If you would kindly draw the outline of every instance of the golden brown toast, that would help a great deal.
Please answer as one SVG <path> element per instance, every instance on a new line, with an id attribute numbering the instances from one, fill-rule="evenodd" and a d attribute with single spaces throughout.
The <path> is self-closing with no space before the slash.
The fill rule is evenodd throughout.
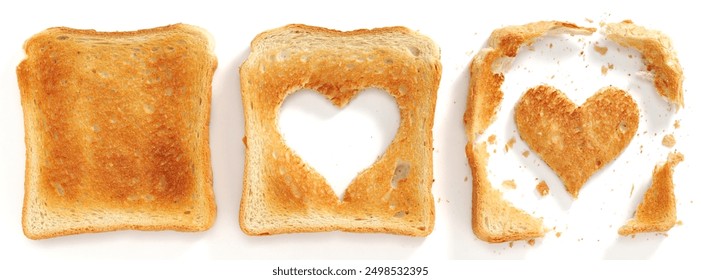
<path id="1" fill-rule="evenodd" d="M 515 57 L 520 47 L 534 42 L 537 38 L 546 34 L 560 33 L 589 35 L 596 29 L 580 27 L 570 23 L 553 21 L 529 23 L 522 26 L 510 26 L 495 30 L 488 40 L 488 46 L 482 49 L 473 59 L 470 65 L 470 82 L 468 92 L 467 108 L 464 117 L 465 128 L 468 140 L 466 151 L 473 177 L 472 204 L 472 228 L 477 237 L 487 242 L 501 242 L 517 240 L 526 240 L 543 236 L 545 232 L 541 219 L 537 219 L 517 208 L 502 198 L 501 192 L 493 188 L 487 177 L 488 154 L 484 150 L 485 142 L 478 142 L 477 138 L 493 121 L 503 97 L 501 86 L 504 80 L 504 76 L 498 66 L 502 59 Z"/>
<path id="2" fill-rule="evenodd" d="M 604 32 L 606 38 L 615 42 L 625 47 L 631 47 L 639 51 L 642 57 L 643 61 L 647 67 L 647 71 L 652 73 L 654 77 L 653 82 L 657 90 L 658 94 L 666 98 L 668 102 L 677 105 L 677 109 L 684 106 L 683 91 L 682 85 L 683 79 L 682 69 L 672 45 L 671 41 L 667 35 L 655 30 L 651 30 L 641 26 L 635 25 L 630 19 L 619 23 L 609 23 L 605 25 Z"/>
<path id="3" fill-rule="evenodd" d="M 25 194 L 22 222 L 25 235 L 33 240 L 71 234 L 118 230 L 122 229 L 200 231 L 210 228 L 217 212 L 213 195 L 209 143 L 209 126 L 212 76 L 217 64 L 212 45 L 205 31 L 193 26 L 177 24 L 168 26 L 131 32 L 100 32 L 59 27 L 47 29 L 31 37 L 25 44 L 26 59 L 19 64 L 17 71 L 25 122 L 26 160 Z"/>
<path id="4" fill-rule="evenodd" d="M 646 232 L 664 232 L 672 228 L 677 223 L 676 212 L 676 202 L 674 192 L 673 174 L 675 165 L 684 160 L 684 155 L 675 152 L 669 154 L 666 162 L 662 165 L 656 166 L 653 172 L 652 183 L 648 190 L 646 191 L 643 199 L 638 206 L 633 218 L 628 221 L 625 225 L 619 228 L 618 233 L 621 235 L 628 235 Z"/>
<path id="5" fill-rule="evenodd" d="M 638 128 L 639 111 L 635 102 L 629 94 L 622 90 L 611 87 L 602 88 L 579 107 L 570 101 L 564 93 L 550 86 L 542 85 L 528 90 L 515 105 L 515 123 L 520 136 L 528 145 L 535 152 L 556 172 L 563 182 L 567 190 L 573 197 L 577 197 L 580 189 L 590 176 L 617 157 L 631 141 Z"/>
<path id="6" fill-rule="evenodd" d="M 432 164 L 432 130 L 437 89 L 441 75 L 440 53 L 438 47 L 428 38 L 402 27 L 393 27 L 345 32 L 303 25 L 289 25 L 261 33 L 251 42 L 251 53 L 240 69 L 242 96 L 244 106 L 246 151 L 243 190 L 240 213 L 240 225 L 245 234 L 254 235 L 318 231 L 382 232 L 418 236 L 426 236 L 433 230 L 434 206 L 431 188 L 433 179 Z M 383 155 L 370 167 L 360 172 L 350 184 L 340 200 L 323 177 L 286 145 L 277 128 L 277 120 L 280 106 L 288 95 L 300 89 L 316 90 L 337 106 L 342 108 L 360 91 L 369 87 L 379 88 L 388 92 L 397 101 L 401 121 L 395 137 Z"/>

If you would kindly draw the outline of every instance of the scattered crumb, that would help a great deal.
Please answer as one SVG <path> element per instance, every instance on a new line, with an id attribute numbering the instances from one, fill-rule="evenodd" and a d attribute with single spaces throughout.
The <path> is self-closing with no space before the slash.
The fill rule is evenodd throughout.
<path id="1" fill-rule="evenodd" d="M 505 146 L 505 152 L 508 152 L 510 148 L 512 148 L 514 144 L 516 141 L 514 137 L 511 137 L 508 141 L 506 145 Z"/>
<path id="2" fill-rule="evenodd" d="M 584 56 L 584 51 L 580 51 L 579 55 L 582 56 Z"/>
<path id="3" fill-rule="evenodd" d="M 629 198 L 632 197 L 632 194 L 634 190 L 634 184 L 632 184 L 629 196 Z"/>
<path id="4" fill-rule="evenodd" d="M 595 51 L 602 55 L 603 56 L 607 54 L 608 48 L 607 47 L 599 46 L 596 43 L 593 47 Z"/>
<path id="5" fill-rule="evenodd" d="M 496 149 L 495 150 L 494 148 L 493 153 L 496 153 Z"/>
<path id="6" fill-rule="evenodd" d="M 502 186 L 512 189 L 514 189 L 516 188 L 516 184 L 514 180 L 513 179 L 511 180 L 505 180 L 502 182 Z"/>
<path id="7" fill-rule="evenodd" d="M 549 48 L 552 48 L 553 46 L 553 44 L 551 42 L 549 45 Z"/>
<path id="8" fill-rule="evenodd" d="M 450 203 L 450 201 L 446 199 L 446 203 Z"/>
<path id="9" fill-rule="evenodd" d="M 490 144 L 494 144 L 496 141 L 496 136 L 493 134 L 489 136 L 488 139 L 488 143 Z"/>
<path id="10" fill-rule="evenodd" d="M 614 65 L 610 63 L 608 63 L 607 66 L 609 70 L 610 70 L 614 69 Z"/>
<path id="11" fill-rule="evenodd" d="M 683 225 L 683 222 L 680 220 L 679 219 L 676 223 L 677 226 L 679 226 Z"/>
<path id="12" fill-rule="evenodd" d="M 526 150 L 522 152 L 523 157 L 528 158 L 530 154 L 531 153 L 527 150 Z"/>
<path id="13" fill-rule="evenodd" d="M 464 182 L 467 182 L 468 178 L 466 175 L 464 178 Z"/>
<path id="14" fill-rule="evenodd" d="M 513 243 L 515 242 L 512 241 L 510 242 L 509 243 L 509 248 L 512 248 L 513 247 Z"/>
<path id="15" fill-rule="evenodd" d="M 528 239 L 528 243 L 530 246 L 534 246 L 535 244 L 535 239 L 530 239 L 529 241 Z"/>
<path id="16" fill-rule="evenodd" d="M 669 236 L 666 232 L 661 234 L 664 236 L 667 237 Z"/>
<path id="17" fill-rule="evenodd" d="M 679 120 L 675 120 L 674 124 L 674 128 L 677 129 L 680 127 L 680 122 Z"/>
<path id="18" fill-rule="evenodd" d="M 538 192 L 539 192 L 541 196 L 544 196 L 549 194 L 549 187 L 545 181 L 541 181 L 537 184 L 536 188 Z"/>
<path id="19" fill-rule="evenodd" d="M 662 142 L 663 146 L 670 148 L 674 146 L 676 143 L 676 141 L 673 135 L 672 134 L 668 134 L 664 136 Z"/>
<path id="20" fill-rule="evenodd" d="M 608 68 L 606 66 L 602 65 L 601 68 L 601 73 L 602 75 L 606 75 L 608 71 Z"/>
<path id="21" fill-rule="evenodd" d="M 558 239 L 561 235 L 561 232 L 556 232 L 556 234 L 555 234 Z"/>
<path id="22" fill-rule="evenodd" d="M 437 199 L 437 203 L 440 203 L 441 202 L 441 198 L 440 197 Z"/>
<path id="23" fill-rule="evenodd" d="M 604 27 L 605 23 L 602 21 L 600 21 L 599 24 L 600 27 Z"/>
<path id="24" fill-rule="evenodd" d="M 585 18 L 585 22 L 586 21 L 589 23 L 593 23 L 593 20 L 589 18 Z"/>
<path id="25" fill-rule="evenodd" d="M 468 56 L 472 55 L 474 51 L 473 50 L 469 50 L 471 51 L 466 52 L 467 57 Z"/>

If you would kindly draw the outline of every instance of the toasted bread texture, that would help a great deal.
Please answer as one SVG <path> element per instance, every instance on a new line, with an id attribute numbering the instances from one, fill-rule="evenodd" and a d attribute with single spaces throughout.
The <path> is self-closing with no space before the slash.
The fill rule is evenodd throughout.
<path id="1" fill-rule="evenodd" d="M 432 231 L 434 222 L 434 205 L 431 190 L 433 177 L 432 168 L 432 130 L 437 89 L 441 75 L 440 53 L 438 47 L 428 38 L 402 27 L 393 27 L 345 32 L 303 25 L 289 25 L 261 33 L 253 39 L 249 56 L 240 69 L 242 96 L 244 106 L 246 151 L 243 190 L 239 220 L 241 228 L 246 234 L 253 235 L 322 231 L 381 232 L 425 237 Z M 382 89 L 394 97 L 398 105 L 401 121 L 395 137 L 384 153 L 368 168 L 360 172 L 347 188 L 340 200 L 323 177 L 286 145 L 277 128 L 279 108 L 288 95 L 300 89 L 312 89 L 322 94 L 338 107 L 346 105 L 359 91 L 370 87 Z"/>
<path id="2" fill-rule="evenodd" d="M 630 47 L 639 51 L 645 64 L 654 77 L 653 81 L 659 95 L 667 98 L 667 101 L 674 104 L 679 108 L 684 106 L 683 91 L 682 85 L 683 79 L 683 72 L 669 37 L 659 31 L 651 30 L 635 24 L 629 20 L 618 23 L 609 23 L 605 25 L 604 32 L 606 38 L 626 47 Z"/>
<path id="3" fill-rule="evenodd" d="M 487 175 L 487 164 L 489 156 L 485 141 L 472 148 L 468 146 L 466 151 L 470 165 L 475 167 L 471 169 L 473 180 L 473 186 L 472 225 L 475 235 L 482 240 L 493 243 L 517 240 L 526 240 L 543 236 L 545 232 L 543 225 L 542 218 L 535 218 L 522 210 L 517 208 L 503 198 L 501 192 L 493 187 L 489 181 Z"/>
<path id="4" fill-rule="evenodd" d="M 580 189 L 590 176 L 617 157 L 631 141 L 638 128 L 639 111 L 635 102 L 629 94 L 622 90 L 612 87 L 602 88 L 579 107 L 570 101 L 564 93 L 550 86 L 542 85 L 528 90 L 515 105 L 515 123 L 521 138 L 553 169 L 563 182 L 567 190 L 573 197 L 577 197 Z"/>
<path id="5" fill-rule="evenodd" d="M 481 134 L 493 122 L 503 97 L 501 86 L 504 80 L 503 68 L 505 61 L 515 58 L 521 46 L 531 45 L 537 39 L 542 36 L 553 34 L 589 35 L 597 29 L 581 27 L 567 22 L 551 21 L 541 21 L 518 26 L 509 26 L 494 30 L 488 40 L 488 45 L 475 55 L 470 66 L 470 82 L 468 96 L 468 104 L 464 118 L 468 139 L 474 139 L 476 134 Z"/>
<path id="6" fill-rule="evenodd" d="M 498 190 L 494 189 L 488 179 L 486 170 L 488 161 L 486 150 L 486 143 L 477 141 L 478 136 L 483 133 L 494 120 L 503 96 L 501 86 L 504 80 L 503 67 L 500 67 L 505 60 L 516 56 L 521 46 L 532 44 L 538 37 L 548 34 L 558 34 L 563 33 L 588 35 L 593 33 L 595 29 L 581 27 L 570 23 L 554 21 L 542 21 L 519 26 L 510 26 L 495 30 L 489 38 L 487 47 L 483 48 L 473 59 L 470 65 L 470 78 L 467 107 L 464 117 L 465 128 L 468 140 L 466 151 L 473 177 L 472 204 L 472 228 L 476 236 L 482 240 L 489 242 L 503 242 L 517 240 L 525 240 L 544 236 L 544 230 L 542 220 L 534 217 L 516 208 L 510 203 L 503 199 L 502 195 Z"/>
<path id="7" fill-rule="evenodd" d="M 217 65 L 212 43 L 204 30 L 193 26 L 177 24 L 168 26 L 131 32 L 101 32 L 60 27 L 47 29 L 35 35 L 25 42 L 26 59 L 19 64 L 17 72 L 25 123 L 26 159 L 25 193 L 22 219 L 23 231 L 28 238 L 39 239 L 72 234 L 111 231 L 122 229 L 200 231 L 210 228 L 217 212 L 213 195 L 209 143 L 209 126 L 212 77 Z"/>
<path id="8" fill-rule="evenodd" d="M 676 211 L 676 202 L 674 192 L 673 174 L 675 165 L 684 160 L 684 156 L 680 153 L 675 152 L 669 154 L 666 162 L 662 165 L 656 166 L 653 172 L 652 183 L 648 190 L 645 193 L 643 200 L 638 206 L 633 218 L 628 221 L 625 225 L 619 228 L 618 233 L 621 235 L 629 235 L 646 232 L 665 232 L 672 228 L 677 222 Z"/>

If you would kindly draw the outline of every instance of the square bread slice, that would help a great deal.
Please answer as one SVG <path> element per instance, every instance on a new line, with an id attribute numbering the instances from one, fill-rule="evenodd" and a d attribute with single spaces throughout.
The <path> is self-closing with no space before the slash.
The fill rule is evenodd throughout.
<path id="1" fill-rule="evenodd" d="M 290 25 L 260 33 L 251 43 L 251 53 L 240 69 L 242 97 L 245 117 L 245 137 L 246 149 L 244 179 L 239 221 L 243 232 L 252 235 L 323 231 L 380 232 L 426 237 L 432 231 L 434 222 L 434 205 L 431 189 L 433 179 L 432 166 L 432 131 L 437 90 L 441 75 L 440 53 L 438 47 L 428 38 L 403 27 L 394 27 L 344 32 L 303 25 Z M 301 89 L 315 90 L 325 96 L 336 106 L 343 107 L 360 91 L 367 88 L 377 88 L 387 91 L 398 103 L 401 121 L 395 137 L 383 155 L 370 167 L 360 172 L 350 184 L 340 200 L 323 177 L 286 145 L 277 128 L 279 108 L 288 95 Z"/>
<path id="2" fill-rule="evenodd" d="M 193 26 L 178 24 L 131 32 L 101 32 L 63 28 L 50 28 L 31 37 L 24 46 L 27 57 L 16 67 L 25 121 L 26 161 L 25 193 L 22 220 L 24 233 L 28 238 L 39 239 L 79 233 L 111 231 L 122 229 L 200 231 L 210 228 L 217 212 L 213 195 L 209 143 L 209 127 L 212 77 L 217 65 L 212 43 L 204 30 Z"/>

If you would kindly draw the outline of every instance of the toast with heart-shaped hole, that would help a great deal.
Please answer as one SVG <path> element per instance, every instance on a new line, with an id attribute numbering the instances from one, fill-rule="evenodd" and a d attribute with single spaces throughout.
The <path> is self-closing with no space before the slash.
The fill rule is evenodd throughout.
<path id="1" fill-rule="evenodd" d="M 436 97 L 441 74 L 440 51 L 431 39 L 403 27 L 394 27 L 344 32 L 306 25 L 290 25 L 261 33 L 251 42 L 251 53 L 240 68 L 241 88 L 245 122 L 245 167 L 239 221 L 241 228 L 246 234 L 253 235 L 322 231 L 381 232 L 417 236 L 425 236 L 432 232 L 434 221 L 434 204 L 431 189 L 433 180 L 432 157 L 432 131 Z M 288 95 L 300 89 L 311 89 L 323 95 L 338 107 L 343 107 L 361 91 L 368 88 L 379 88 L 389 93 L 396 100 L 399 110 L 400 124 L 394 138 L 385 151 L 372 165 L 358 174 L 351 182 L 340 200 L 324 178 L 286 145 L 277 128 L 277 120 L 280 106 Z"/>

